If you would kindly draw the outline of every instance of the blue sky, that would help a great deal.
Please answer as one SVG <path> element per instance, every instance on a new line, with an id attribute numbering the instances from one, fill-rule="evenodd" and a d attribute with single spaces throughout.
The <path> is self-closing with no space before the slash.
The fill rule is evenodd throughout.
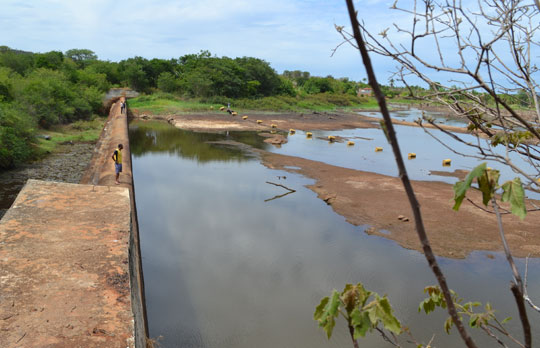
<path id="1" fill-rule="evenodd" d="M 0 0 L 0 19 L 1 45 L 34 52 L 45 52 L 53 50 L 65 51 L 72 48 L 87 48 L 95 52 L 100 59 L 116 61 L 136 56 L 148 58 L 177 58 L 186 54 L 207 50 L 218 56 L 238 57 L 249 56 L 264 59 L 280 74 L 285 70 L 303 70 L 317 76 L 347 77 L 360 81 L 365 75 L 358 52 L 350 46 L 343 45 L 332 58 L 331 51 L 341 42 L 341 38 L 334 28 L 334 24 L 350 26 L 344 0 L 198 0 L 194 1 L 168 0 Z M 391 19 L 388 9 L 393 1 L 375 0 L 355 1 L 359 10 L 359 17 L 375 27 L 389 26 Z M 376 66 L 382 83 L 386 83 L 388 72 L 392 67 L 392 63 L 383 63 L 378 60 Z"/>

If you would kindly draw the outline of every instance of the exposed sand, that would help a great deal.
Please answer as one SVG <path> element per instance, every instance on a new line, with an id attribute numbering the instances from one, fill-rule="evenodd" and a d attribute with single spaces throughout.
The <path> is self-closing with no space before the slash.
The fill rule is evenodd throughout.
<path id="1" fill-rule="evenodd" d="M 263 164 L 270 168 L 298 173 L 316 180 L 315 184 L 308 187 L 315 192 L 339 214 L 345 217 L 351 224 L 370 226 L 366 232 L 394 240 L 404 247 L 421 251 L 410 206 L 400 179 L 383 175 L 338 167 L 319 162 L 255 150 L 260 154 Z M 495 215 L 481 210 L 465 200 L 459 212 L 452 211 L 453 199 L 452 185 L 446 183 L 415 181 L 413 186 L 421 206 L 424 222 L 433 250 L 440 256 L 463 258 L 473 250 L 503 251 Z M 245 121 L 240 115 L 234 117 L 224 113 L 163 116 L 151 116 L 151 118 L 162 118 L 179 128 L 204 132 L 234 130 L 246 130 L 259 131 L 267 136 L 273 125 L 279 130 L 332 130 L 358 128 L 379 128 L 378 119 L 351 113 L 314 113 L 306 114 L 250 113 Z M 513 254 L 518 257 L 540 256 L 539 213 L 530 213 L 524 221 L 510 214 L 505 214 L 503 220 L 507 239 Z M 481 203 L 480 193 L 472 190 L 467 194 L 473 201 Z M 466 129 L 453 126 L 441 126 L 451 131 L 466 133 Z M 396 124 L 418 126 L 413 122 L 395 121 Z M 455 171 L 458 177 L 466 174 L 462 171 Z"/>

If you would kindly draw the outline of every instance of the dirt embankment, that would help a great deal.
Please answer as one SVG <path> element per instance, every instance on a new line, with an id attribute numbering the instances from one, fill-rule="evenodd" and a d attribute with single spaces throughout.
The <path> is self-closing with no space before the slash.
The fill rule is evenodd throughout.
<path id="1" fill-rule="evenodd" d="M 404 247 L 421 251 L 421 247 L 417 236 L 410 206 L 399 178 L 392 177 L 333 166 L 324 163 L 259 151 L 264 164 L 270 168 L 284 170 L 301 174 L 316 180 L 314 185 L 309 186 L 319 197 L 332 206 L 335 211 L 346 218 L 352 224 L 370 226 L 366 232 L 394 240 Z M 453 199 L 452 185 L 438 182 L 428 182 L 416 181 L 413 185 L 421 205 L 425 225 L 434 251 L 440 256 L 463 258 L 473 250 L 502 251 L 502 246 L 498 231 L 495 215 L 480 209 L 465 201 L 458 212 L 452 211 Z M 352 128 L 370 128 L 379 127 L 378 119 L 350 113 L 270 114 L 245 114 L 249 117 L 244 121 L 240 115 L 235 117 L 222 113 L 207 114 L 179 115 L 162 117 L 178 128 L 204 132 L 214 131 L 239 130 L 270 131 L 273 124 L 277 129 L 287 131 L 292 128 L 299 130 L 334 130 Z M 510 214 L 505 214 L 503 220 L 508 241 L 513 252 L 517 257 L 533 256 L 540 257 L 540 236 L 537 232 L 537 228 L 540 224 L 540 214 L 530 213 L 524 221 Z M 479 194 L 472 189 L 468 195 L 474 202 L 482 202 Z M 450 131 L 467 132 L 463 127 L 442 126 Z M 414 122 L 395 121 L 396 124 L 417 126 Z M 463 175 L 462 171 L 455 174 Z"/>
<path id="2" fill-rule="evenodd" d="M 248 131 L 268 131 L 272 130 L 287 131 L 291 129 L 304 131 L 317 130 L 333 130 L 363 128 L 380 128 L 380 118 L 363 115 L 361 113 L 339 112 L 282 113 L 274 113 L 252 112 L 232 116 L 225 112 L 215 112 L 175 115 L 165 115 L 146 113 L 136 113 L 130 114 L 131 117 L 145 119 L 165 120 L 176 127 L 182 129 L 203 132 Z M 463 133 L 470 133 L 466 128 L 438 124 L 438 127 L 452 132 Z M 393 123 L 397 125 L 419 126 L 414 122 L 393 119 Z M 424 127 L 434 129 L 436 127 L 424 121 Z"/>
<path id="3" fill-rule="evenodd" d="M 316 180 L 316 184 L 307 186 L 319 195 L 317 196 L 326 202 L 339 214 L 355 225 L 369 225 L 367 233 L 377 235 L 394 240 L 405 248 L 421 250 L 421 246 L 417 236 L 411 208 L 400 179 L 373 173 L 365 172 L 329 165 L 324 163 L 266 152 L 261 152 L 263 163 L 269 168 L 298 173 Z M 501 251 L 501 244 L 495 215 L 480 209 L 465 201 L 458 212 L 452 210 L 453 202 L 453 186 L 445 183 L 414 181 L 413 186 L 421 206 L 424 223 L 434 252 L 441 256 L 461 258 L 476 250 Z M 532 213 L 523 221 L 511 214 L 505 214 L 503 218 L 507 238 L 512 251 L 516 257 L 540 256 L 540 235 L 537 231 L 540 224 L 540 214 Z M 481 204 L 481 193 L 471 190 L 467 196 L 472 200 Z"/>
<path id="4" fill-rule="evenodd" d="M 70 143 L 61 146 L 58 152 L 50 155 L 39 161 L 23 165 L 11 170 L 0 172 L 0 219 L 14 201 L 20 191 L 28 179 L 63 182 L 70 183 L 79 183 L 86 169 L 92 155 L 95 143 Z"/>

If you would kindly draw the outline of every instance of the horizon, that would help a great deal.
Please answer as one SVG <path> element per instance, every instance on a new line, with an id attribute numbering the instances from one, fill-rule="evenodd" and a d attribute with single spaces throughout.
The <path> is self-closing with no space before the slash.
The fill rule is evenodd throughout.
<path id="1" fill-rule="evenodd" d="M 260 0 L 202 0 L 196 3 L 184 1 L 161 0 L 150 3 L 140 0 L 127 1 L 83 0 L 75 3 L 67 0 L 44 0 L 38 4 L 30 0 L 0 0 L 4 10 L 1 16 L 0 29 L 9 35 L 0 43 L 13 49 L 41 53 L 55 50 L 64 52 L 74 48 L 92 50 L 100 60 L 119 61 L 138 56 L 148 59 L 169 59 L 206 50 L 219 57 L 255 57 L 268 62 L 272 68 L 281 74 L 286 70 L 308 71 L 313 76 L 344 78 L 360 81 L 365 77 L 365 71 L 358 51 L 349 45 L 342 45 L 331 58 L 332 51 L 343 41 L 333 25 L 350 25 L 345 1 L 303 0 L 276 0 L 271 2 Z M 386 17 L 383 12 L 391 6 L 391 1 L 377 0 L 367 0 L 358 7 L 365 11 L 369 9 L 369 18 L 379 22 Z M 386 63 L 378 68 L 380 83 L 385 84 L 390 66 Z"/>

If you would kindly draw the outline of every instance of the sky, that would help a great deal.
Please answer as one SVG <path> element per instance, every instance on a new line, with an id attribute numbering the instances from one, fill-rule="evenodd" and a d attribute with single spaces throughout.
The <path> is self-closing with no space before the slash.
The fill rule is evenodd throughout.
<path id="1" fill-rule="evenodd" d="M 118 61 L 136 56 L 167 59 L 207 50 L 219 57 L 225 56 L 233 58 L 246 56 L 264 59 L 279 73 L 288 70 L 308 71 L 314 76 L 346 77 L 358 81 L 366 76 L 358 51 L 349 45 L 342 45 L 332 56 L 332 50 L 342 42 L 341 36 L 336 32 L 334 24 L 350 27 L 345 1 L 339 0 L 113 0 L 0 0 L 0 44 L 16 49 L 34 52 L 47 52 L 53 50 L 66 51 L 73 48 L 90 49 L 102 60 Z M 365 0 L 354 2 L 359 10 L 359 18 L 379 25 L 391 22 L 387 11 L 393 0 Z M 377 67 L 384 84 L 393 65 L 387 62 Z"/>

